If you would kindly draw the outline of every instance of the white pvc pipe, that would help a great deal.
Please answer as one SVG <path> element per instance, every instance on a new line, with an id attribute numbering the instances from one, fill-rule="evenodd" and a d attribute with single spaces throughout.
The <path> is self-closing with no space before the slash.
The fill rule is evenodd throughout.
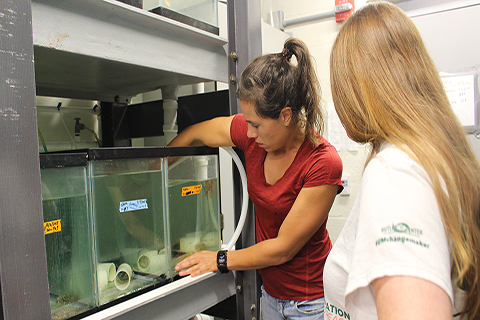
<path id="1" fill-rule="evenodd" d="M 243 165 L 240 159 L 236 153 L 235 153 L 231 147 L 222 147 L 233 159 L 239 171 L 241 179 L 243 195 L 242 200 L 242 206 L 240 218 L 231 240 L 227 243 L 226 250 L 231 250 L 231 249 L 238 239 L 244 225 L 248 208 L 248 198 L 247 179 L 245 170 Z"/>
<path id="2" fill-rule="evenodd" d="M 116 274 L 116 267 L 114 263 L 109 262 L 107 263 L 99 263 L 97 266 L 97 270 L 102 271 L 103 269 L 107 275 L 107 280 L 110 282 L 114 281 Z"/>
<path id="3" fill-rule="evenodd" d="M 156 250 L 152 250 L 142 249 L 139 253 L 137 261 L 137 265 L 140 271 L 143 272 L 153 274 L 160 275 L 166 272 L 166 264 L 165 249 L 161 250 L 160 252 Z"/>
<path id="4" fill-rule="evenodd" d="M 161 86 L 163 103 L 164 115 L 164 124 L 163 126 L 164 138 L 167 145 L 177 134 L 178 132 L 177 118 L 178 102 L 178 94 L 179 86 L 173 85 L 162 87 Z"/>
<path id="5" fill-rule="evenodd" d="M 133 276 L 132 268 L 127 263 L 123 263 L 118 267 L 114 283 L 116 288 L 121 291 L 126 290 L 130 284 L 132 276 Z"/>
<path id="6" fill-rule="evenodd" d="M 299 24 L 316 20 L 319 20 L 332 17 L 335 17 L 335 11 L 330 11 L 332 12 L 328 12 L 316 14 L 310 16 L 298 18 L 296 19 L 286 20 L 282 23 L 284 28 L 292 25 Z"/>
<path id="7" fill-rule="evenodd" d="M 197 94 L 204 93 L 205 91 L 205 87 L 204 83 L 200 83 L 198 84 L 193 84 L 192 87 L 192 94 Z"/>

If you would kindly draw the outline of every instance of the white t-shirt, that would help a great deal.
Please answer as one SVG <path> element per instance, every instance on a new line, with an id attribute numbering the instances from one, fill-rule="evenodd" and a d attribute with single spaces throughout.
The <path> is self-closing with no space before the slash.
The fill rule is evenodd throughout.
<path id="1" fill-rule="evenodd" d="M 438 206 L 430 180 L 423 168 L 405 153 L 393 145 L 386 143 L 381 150 L 368 164 L 364 172 L 358 194 L 351 212 L 341 233 L 327 259 L 324 270 L 325 308 L 325 320 L 359 320 L 378 319 L 371 282 L 375 279 L 393 275 L 413 276 L 433 282 L 442 288 L 449 296 L 452 302 L 454 296 L 451 279 L 451 257 L 446 236 Z"/>

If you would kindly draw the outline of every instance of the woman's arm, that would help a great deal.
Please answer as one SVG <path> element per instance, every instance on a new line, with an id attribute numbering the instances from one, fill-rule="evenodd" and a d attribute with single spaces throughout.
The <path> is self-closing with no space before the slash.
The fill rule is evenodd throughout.
<path id="1" fill-rule="evenodd" d="M 281 226 L 277 237 L 272 239 L 266 240 L 244 249 L 227 252 L 227 267 L 231 270 L 247 270 L 263 268 L 282 264 L 292 259 L 315 233 L 324 222 L 332 205 L 338 189 L 337 185 L 324 185 L 320 186 L 302 189 L 297 197 L 294 204 Z M 218 271 L 216 261 L 216 252 L 206 251 L 202 251 L 185 259 L 176 266 L 176 270 L 180 271 L 180 276 L 190 275 L 195 276 L 208 272 Z"/>
<path id="2" fill-rule="evenodd" d="M 168 146 L 182 146 L 205 145 L 211 147 L 234 146 L 230 136 L 230 126 L 234 116 L 227 117 L 218 117 L 198 123 L 188 127 L 182 131 L 170 142 Z"/>
<path id="3" fill-rule="evenodd" d="M 441 320 L 452 319 L 452 303 L 447 293 L 441 288 L 432 282 L 419 278 L 408 276 L 388 276 L 374 280 L 372 283 L 378 316 L 379 320 L 386 319 L 390 320 L 409 319 L 432 319 Z"/>

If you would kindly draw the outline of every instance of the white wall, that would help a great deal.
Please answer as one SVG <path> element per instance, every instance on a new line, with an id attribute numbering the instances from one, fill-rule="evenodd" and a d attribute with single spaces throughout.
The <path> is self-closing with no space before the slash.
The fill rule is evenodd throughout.
<path id="1" fill-rule="evenodd" d="M 332 102 L 329 77 L 329 56 L 332 45 L 341 25 L 333 17 L 288 27 L 284 31 L 295 37 L 299 38 L 305 42 L 316 61 L 317 73 L 322 89 L 322 103 L 326 113 L 326 105 Z M 332 241 L 336 240 L 350 212 L 356 196 L 368 150 L 365 146 L 359 146 L 358 151 L 339 151 L 344 167 L 344 174 L 350 175 L 350 182 L 351 194 L 347 196 L 337 196 L 329 217 L 327 225 Z M 277 0 L 262 0 L 262 17 L 266 18 L 270 11 L 283 10 L 286 21 L 333 11 L 335 0 L 299 0 L 295 1 Z M 442 24 L 448 29 L 453 25 L 473 24 L 476 26 L 464 31 L 471 36 L 466 38 L 463 34 L 457 36 L 453 35 L 450 40 L 454 44 L 449 43 L 447 51 L 451 51 L 453 47 L 458 49 L 457 55 L 454 51 L 448 58 L 450 62 L 456 60 L 467 61 L 463 58 L 458 60 L 458 57 L 467 53 L 474 58 L 474 64 L 480 64 L 480 57 L 474 54 L 478 51 L 479 20 L 471 17 L 466 23 L 459 20 L 446 22 L 441 19 L 436 19 L 437 23 Z M 428 1 L 400 1 L 396 3 L 410 15 L 417 14 L 422 15 L 455 7 L 472 6 L 480 2 L 473 0 L 459 0 L 455 1 L 443 0 L 430 0 Z M 480 140 L 469 134 L 468 138 L 477 154 L 480 159 Z M 420 30 L 429 50 L 430 42 L 435 42 L 431 37 L 440 39 L 437 34 L 423 34 L 424 30 Z M 436 63 L 436 56 L 440 54 L 444 59 L 445 49 L 435 48 L 434 52 L 430 52 Z M 367 2 L 367 0 L 355 1 L 355 9 L 359 8 Z M 461 42 L 461 47 L 455 45 L 456 41 Z M 463 10 L 479 10 L 472 7 Z M 329 139 L 326 129 L 324 136 Z M 430 26 L 431 31 L 436 29 Z M 414 22 L 419 18 L 413 18 Z"/>
<path id="2" fill-rule="evenodd" d="M 412 18 L 421 34 L 426 47 L 435 63 L 438 70 L 442 72 L 457 73 L 474 68 L 480 73 L 480 21 L 478 18 L 480 15 L 480 1 L 476 0 L 460 0 L 454 1 L 438 0 L 426 5 L 415 5 L 407 1 L 398 5 Z M 480 159 L 480 139 L 469 133 L 467 137 L 472 146 L 477 158 Z M 480 105 L 480 92 L 477 92 L 477 119 L 480 119 L 479 111 Z M 476 88 L 480 87 L 480 79 L 479 84 Z M 449 20 L 449 24 L 444 22 Z"/>
<path id="3" fill-rule="evenodd" d="M 324 19 L 291 26 L 284 30 L 291 35 L 304 41 L 307 45 L 316 63 L 316 70 L 322 89 L 322 106 L 327 116 L 327 104 L 332 102 L 329 77 L 329 55 L 335 38 L 341 26 L 341 23 L 336 23 L 334 17 Z M 336 240 L 351 210 L 354 200 L 356 196 L 367 152 L 365 147 L 359 146 L 358 151 L 340 151 L 339 154 L 342 159 L 344 168 L 344 174 L 350 175 L 350 195 L 343 196 L 337 196 L 334 204 L 331 210 L 327 225 L 332 241 Z M 266 18 L 268 11 L 275 11 L 280 10 L 284 11 L 285 20 L 289 20 L 334 11 L 335 0 L 326 1 L 306 0 L 289 1 L 281 0 L 263 0 L 262 13 L 262 17 Z M 355 1 L 356 8 L 365 3 L 365 1 Z M 329 140 L 326 129 L 324 136 Z"/>

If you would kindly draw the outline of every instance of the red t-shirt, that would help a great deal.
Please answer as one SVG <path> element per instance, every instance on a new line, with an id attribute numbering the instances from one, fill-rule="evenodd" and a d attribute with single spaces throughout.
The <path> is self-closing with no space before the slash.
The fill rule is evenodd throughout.
<path id="1" fill-rule="evenodd" d="M 279 229 L 294 203 L 301 189 L 322 185 L 340 185 L 339 192 L 344 188 L 341 183 L 342 167 L 342 162 L 335 148 L 322 137 L 318 137 L 319 144 L 316 148 L 307 138 L 300 147 L 294 160 L 283 176 L 273 186 L 266 183 L 264 173 L 264 162 L 266 155 L 266 151 L 258 146 L 254 140 L 247 137 L 247 123 L 242 114 L 237 114 L 232 121 L 230 132 L 233 143 L 244 151 L 246 162 L 247 183 L 249 196 L 255 205 L 256 219 L 256 241 L 260 242 L 264 240 L 277 237 Z M 317 299 L 324 296 L 323 283 L 323 270 L 325 261 L 332 246 L 326 226 L 326 220 L 318 230 L 293 259 L 284 264 L 265 268 L 259 270 L 266 292 L 277 299 L 294 300 L 300 301 Z"/>

